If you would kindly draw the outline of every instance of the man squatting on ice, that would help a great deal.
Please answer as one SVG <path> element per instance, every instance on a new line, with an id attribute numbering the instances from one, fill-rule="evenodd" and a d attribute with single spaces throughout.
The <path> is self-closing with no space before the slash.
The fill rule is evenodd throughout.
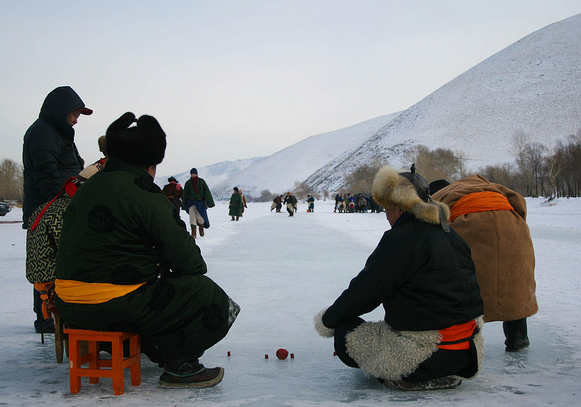
<path id="1" fill-rule="evenodd" d="M 449 210 L 447 206 L 431 199 L 427 182 L 415 172 L 412 165 L 411 172 L 399 173 L 390 167 L 383 167 L 375 177 L 372 188 L 373 198 L 378 204 L 386 208 L 386 216 L 392 228 L 384 233 L 377 247 L 367 260 L 364 268 L 351 282 L 349 286 L 330 307 L 314 316 L 315 327 L 321 336 L 334 338 L 334 345 L 338 356 L 348 366 L 357 368 L 396 389 L 403 390 L 423 390 L 451 388 L 461 385 L 461 378 L 474 378 L 481 369 L 483 353 L 482 320 L 483 305 L 469 246 L 448 224 Z M 385 310 L 384 321 L 366 322 L 360 316 L 373 310 L 382 304 Z"/>
<path id="2" fill-rule="evenodd" d="M 65 211 L 56 266 L 56 308 L 68 326 L 83 329 L 110 331 L 128 331 L 141 334 L 142 352 L 165 368 L 158 382 L 161 387 L 210 387 L 220 382 L 224 374 L 223 367 L 206 368 L 198 361 L 204 352 L 226 336 L 240 309 L 218 285 L 206 276 L 207 267 L 199 249 L 176 210 L 153 180 L 157 165 L 163 161 L 166 145 L 166 136 L 156 119 L 148 115 L 141 116 L 134 127 L 135 114 L 127 112 L 110 125 L 106 133 L 108 160 L 104 168 L 84 183 L 74 195 Z"/>

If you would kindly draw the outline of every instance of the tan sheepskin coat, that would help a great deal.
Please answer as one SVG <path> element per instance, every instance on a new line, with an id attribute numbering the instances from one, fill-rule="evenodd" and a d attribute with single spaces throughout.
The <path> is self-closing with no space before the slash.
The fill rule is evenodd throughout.
<path id="1" fill-rule="evenodd" d="M 514 210 L 502 210 L 477 212 L 459 216 L 449 224 L 468 244 L 472 251 L 472 257 L 476 267 L 476 273 L 484 304 L 484 322 L 499 321 L 510 321 L 528 317 L 536 313 L 538 308 L 535 292 L 536 286 L 534 276 L 535 259 L 533 246 L 526 220 L 526 202 L 521 195 L 499 184 L 491 183 L 483 177 L 476 174 L 453 183 L 435 193 L 433 198 L 453 208 L 454 204 L 465 195 L 476 192 L 491 191 L 505 195 Z"/>

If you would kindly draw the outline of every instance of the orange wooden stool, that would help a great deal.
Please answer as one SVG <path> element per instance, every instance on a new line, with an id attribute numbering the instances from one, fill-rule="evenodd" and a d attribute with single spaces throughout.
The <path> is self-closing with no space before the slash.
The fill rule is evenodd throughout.
<path id="1" fill-rule="evenodd" d="M 68 334 L 69 348 L 69 359 L 70 389 L 71 393 L 79 393 L 81 386 L 81 377 L 89 377 L 89 383 L 98 383 L 100 377 L 109 377 L 113 379 L 114 395 L 120 395 L 124 393 L 124 368 L 130 367 L 131 385 L 136 386 L 141 385 L 141 352 L 139 335 L 135 333 L 96 331 L 77 329 L 65 329 L 64 333 Z M 112 350 L 111 359 L 100 359 L 99 342 L 110 342 Z M 130 340 L 130 355 L 126 359 L 123 355 L 123 340 Z M 88 341 L 88 354 L 81 356 L 81 341 Z M 88 369 L 81 366 L 87 363 L 89 364 Z M 102 369 L 104 367 L 111 369 Z"/>

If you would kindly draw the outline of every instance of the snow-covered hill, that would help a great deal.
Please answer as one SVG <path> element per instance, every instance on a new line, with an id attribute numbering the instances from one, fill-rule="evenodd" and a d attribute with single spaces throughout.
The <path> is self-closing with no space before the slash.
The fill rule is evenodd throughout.
<path id="1" fill-rule="evenodd" d="M 344 177 L 361 165 L 370 164 L 375 160 L 400 168 L 406 168 L 410 163 L 404 161 L 405 153 L 415 145 L 423 145 L 432 149 L 445 148 L 461 153 L 466 159 L 467 168 L 474 171 L 486 166 L 514 162 L 513 136 L 524 133 L 531 142 L 539 142 L 550 148 L 557 140 L 581 130 L 581 13 L 536 31 L 497 53 L 456 78 L 405 111 L 380 117 L 340 130 L 310 137 L 261 160 L 242 168 L 217 174 L 214 180 L 200 170 L 200 175 L 209 181 L 211 189 L 218 199 L 228 199 L 234 186 L 240 187 L 248 197 L 257 196 L 265 189 L 273 193 L 282 193 L 293 188 L 296 182 L 304 182 L 318 192 L 327 190 L 332 193 L 344 186 Z M 181 174 L 180 182 L 190 177 L 188 172 Z"/>
<path id="2" fill-rule="evenodd" d="M 235 161 L 225 161 L 202 167 L 196 167 L 193 165 L 198 171 L 200 177 L 204 179 L 210 187 L 218 184 L 226 180 L 235 174 L 251 166 L 265 158 L 263 157 L 256 157 L 254 158 L 237 160 Z M 183 186 L 190 177 L 190 172 L 191 168 L 189 168 L 182 173 L 173 175 L 178 181 Z M 169 175 L 165 176 L 160 176 L 155 178 L 155 183 L 162 188 L 167 182 Z"/>
<path id="3" fill-rule="evenodd" d="M 282 193 L 293 189 L 295 182 L 302 182 L 311 174 L 323 165 L 346 151 L 359 145 L 396 117 L 399 113 L 395 113 L 369 120 L 359 124 L 343 129 L 310 137 L 280 151 L 235 174 L 222 183 L 212 187 L 212 193 L 219 199 L 225 199 L 230 197 L 234 186 L 241 188 L 247 196 L 259 196 L 262 190 L 268 190 L 274 193 Z"/>
<path id="4" fill-rule="evenodd" d="M 463 153 L 468 168 L 475 170 L 484 166 L 514 161 L 513 136 L 518 133 L 524 133 L 531 142 L 538 142 L 550 147 L 554 141 L 581 129 L 581 14 L 543 28 L 520 40 L 482 62 L 442 87 L 404 112 L 364 143 L 327 164 L 308 179 L 306 183 L 320 189 L 336 190 L 342 186 L 342 177 L 337 177 L 359 165 L 377 158 L 386 164 L 403 168 L 402 151 L 415 144 L 424 145 L 432 149 L 445 148 Z"/>

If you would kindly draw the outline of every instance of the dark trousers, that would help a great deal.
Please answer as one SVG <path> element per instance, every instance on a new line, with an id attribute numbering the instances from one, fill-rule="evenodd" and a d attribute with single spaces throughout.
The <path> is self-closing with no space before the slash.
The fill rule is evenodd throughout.
<path id="1" fill-rule="evenodd" d="M 463 377 L 471 377 L 477 372 L 478 362 L 476 350 L 473 341 L 470 341 L 470 350 L 448 350 L 440 349 L 433 354 L 430 358 L 420 364 L 414 372 L 402 379 L 402 380 L 416 383 L 452 375 L 457 375 Z M 359 368 L 358 363 L 347 354 L 346 338 L 349 333 L 353 331 L 356 327 L 365 322 L 362 318 L 356 318 L 344 324 L 335 329 L 334 340 L 334 345 L 337 355 L 342 362 L 350 367 Z"/>

